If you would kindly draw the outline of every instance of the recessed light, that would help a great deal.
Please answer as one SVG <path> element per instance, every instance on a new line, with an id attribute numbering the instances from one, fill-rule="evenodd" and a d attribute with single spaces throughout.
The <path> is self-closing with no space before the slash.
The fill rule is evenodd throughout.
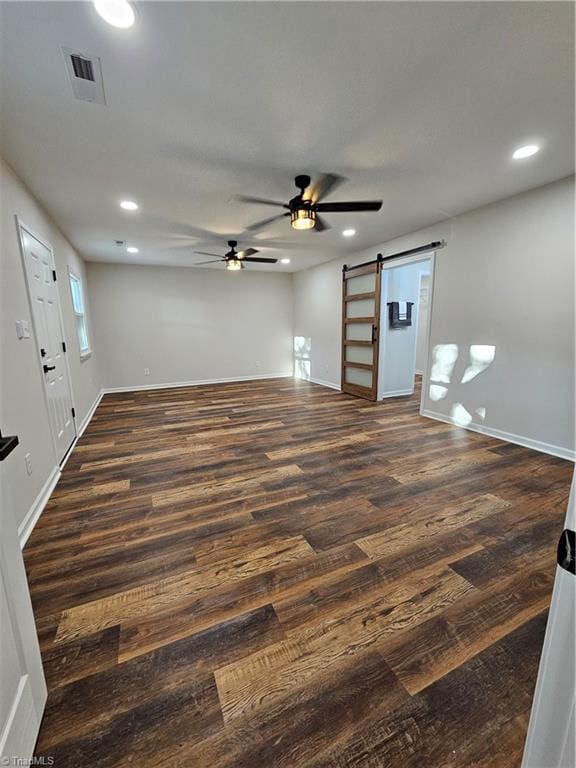
<path id="1" fill-rule="evenodd" d="M 139 250 L 137 247 L 133 246 L 128 246 L 126 249 L 127 252 L 131 254 L 135 254 L 139 252 Z"/>
<path id="2" fill-rule="evenodd" d="M 94 0 L 94 6 L 99 15 L 107 22 L 113 26 L 120 28 L 127 28 L 133 25 L 135 18 L 134 10 L 126 0 Z"/>
<path id="3" fill-rule="evenodd" d="M 120 207 L 125 210 L 132 211 L 138 210 L 138 205 L 136 202 L 128 200 L 124 200 L 120 202 Z"/>
<path id="4" fill-rule="evenodd" d="M 282 264 L 288 264 L 290 263 L 290 259 L 288 258 L 282 258 L 281 261 Z"/>
<path id="5" fill-rule="evenodd" d="M 519 148 L 514 151 L 513 156 L 514 159 L 524 159 L 534 155 L 539 151 L 540 147 L 537 145 L 527 145 Z"/>
<path id="6" fill-rule="evenodd" d="M 356 234 L 356 230 L 352 228 L 349 228 L 342 231 L 342 235 L 345 237 L 352 237 Z"/>

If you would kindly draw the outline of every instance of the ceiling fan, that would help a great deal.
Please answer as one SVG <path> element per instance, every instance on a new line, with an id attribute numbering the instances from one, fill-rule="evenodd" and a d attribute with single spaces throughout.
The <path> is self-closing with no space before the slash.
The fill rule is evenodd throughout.
<path id="1" fill-rule="evenodd" d="M 280 202 L 248 196 L 237 196 L 236 199 L 242 202 L 276 206 L 286 209 L 286 211 L 247 227 L 248 231 L 254 231 L 262 228 L 271 223 L 284 217 L 290 217 L 292 228 L 299 230 L 306 230 L 313 229 L 318 233 L 331 227 L 319 214 L 325 213 L 369 211 L 379 211 L 382 205 L 382 201 L 329 202 L 324 204 L 321 200 L 347 179 L 334 174 L 323 174 L 313 184 L 309 175 L 302 174 L 295 177 L 295 185 L 301 191 L 286 204 Z"/>
<path id="2" fill-rule="evenodd" d="M 253 257 L 253 254 L 259 253 L 257 249 L 249 248 L 239 251 L 236 250 L 237 240 L 229 240 L 228 245 L 230 249 L 224 256 L 202 251 L 194 251 L 200 255 L 215 257 L 209 261 L 201 262 L 193 266 L 199 266 L 219 262 L 224 263 L 227 270 L 233 271 L 237 271 L 244 268 L 244 262 L 257 263 L 277 263 L 278 260 L 274 258 Z"/>

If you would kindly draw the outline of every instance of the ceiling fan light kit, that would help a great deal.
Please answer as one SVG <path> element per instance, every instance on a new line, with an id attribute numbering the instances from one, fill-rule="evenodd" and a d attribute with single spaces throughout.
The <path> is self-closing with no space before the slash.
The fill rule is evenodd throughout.
<path id="1" fill-rule="evenodd" d="M 294 229 L 301 230 L 306 230 L 315 228 L 317 220 L 316 211 L 310 206 L 296 208 L 291 211 L 291 225 Z"/>

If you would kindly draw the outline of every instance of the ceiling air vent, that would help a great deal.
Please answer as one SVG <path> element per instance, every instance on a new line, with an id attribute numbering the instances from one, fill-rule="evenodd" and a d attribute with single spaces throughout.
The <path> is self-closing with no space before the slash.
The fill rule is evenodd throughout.
<path id="1" fill-rule="evenodd" d="M 105 104 L 105 99 L 100 58 L 75 50 L 63 47 L 62 49 L 71 86 L 74 95 L 77 99 L 94 103 Z"/>
<path id="2" fill-rule="evenodd" d="M 72 54 L 71 59 L 73 70 L 76 77 L 85 80 L 95 81 L 92 63 L 91 59 L 84 58 L 76 54 Z"/>

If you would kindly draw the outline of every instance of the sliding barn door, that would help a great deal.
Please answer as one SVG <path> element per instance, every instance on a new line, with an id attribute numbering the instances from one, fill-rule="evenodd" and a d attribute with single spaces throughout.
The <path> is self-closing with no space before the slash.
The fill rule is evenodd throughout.
<path id="1" fill-rule="evenodd" d="M 343 392 L 373 400 L 377 398 L 378 356 L 379 344 L 381 264 L 377 262 L 363 266 L 346 268 L 343 272 L 342 341 L 342 355 L 341 388 Z"/>

